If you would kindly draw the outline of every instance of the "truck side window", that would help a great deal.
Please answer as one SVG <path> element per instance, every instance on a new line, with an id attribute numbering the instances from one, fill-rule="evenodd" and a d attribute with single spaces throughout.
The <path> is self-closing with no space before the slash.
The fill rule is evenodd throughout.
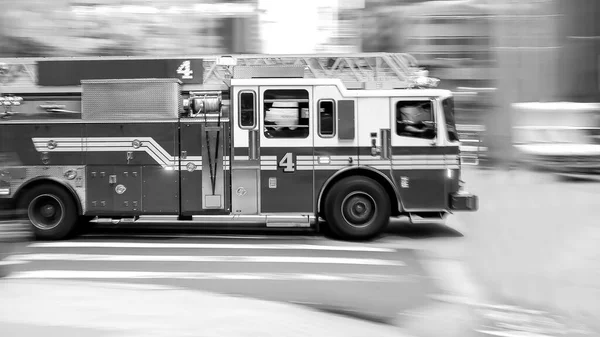
<path id="1" fill-rule="evenodd" d="M 333 100 L 319 100 L 318 123 L 318 133 L 320 137 L 325 138 L 329 138 L 335 136 L 335 120 L 336 116 L 335 111 L 335 105 Z"/>
<path id="2" fill-rule="evenodd" d="M 241 128 L 246 129 L 253 129 L 256 124 L 256 104 L 255 93 L 252 91 L 242 91 L 239 95 L 239 124 Z"/>
<path id="3" fill-rule="evenodd" d="M 267 138 L 307 138 L 309 134 L 309 121 L 310 117 L 309 110 L 309 94 L 307 90 L 301 89 L 278 89 L 276 90 L 266 90 L 264 94 L 264 133 Z"/>
<path id="4" fill-rule="evenodd" d="M 435 138 L 435 129 L 434 118 L 431 101 L 399 101 L 396 105 L 396 133 L 400 136 L 420 138 L 431 139 Z"/>
<path id="5" fill-rule="evenodd" d="M 444 115 L 446 122 L 447 136 L 450 141 L 459 141 L 458 133 L 456 127 L 454 107 L 454 97 L 448 97 L 442 101 L 442 106 L 444 111 Z"/>

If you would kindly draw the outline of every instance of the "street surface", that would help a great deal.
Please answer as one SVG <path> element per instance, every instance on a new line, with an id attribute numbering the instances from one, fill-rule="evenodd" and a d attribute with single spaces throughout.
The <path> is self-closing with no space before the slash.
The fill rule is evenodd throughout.
<path id="1" fill-rule="evenodd" d="M 68 241 L 32 243 L 23 251 L 10 258 L 18 263 L 9 279 L 39 279 L 78 280 L 160 285 L 251 297 L 261 299 L 304 304 L 314 308 L 381 322 L 392 322 L 402 315 L 418 309 L 430 302 L 428 296 L 441 293 L 431 274 L 424 268 L 423 259 L 427 258 L 424 249 L 454 249 L 460 242 L 460 234 L 445 226 L 433 224 L 416 228 L 401 222 L 393 224 L 386 236 L 377 241 L 368 243 L 352 243 L 336 241 L 312 233 L 289 234 L 253 234 L 209 233 L 188 230 L 183 233 L 178 231 L 129 229 L 96 228 L 84 235 Z"/>
<path id="2" fill-rule="evenodd" d="M 560 317 L 573 330 L 565 335 L 574 336 L 584 330 L 588 336 L 600 336 L 600 245 L 600 230 L 596 212 L 600 195 L 600 184 L 594 180 L 582 180 L 566 179 L 554 174 L 518 168 L 513 170 L 463 170 L 463 176 L 469 191 L 480 196 L 480 208 L 478 212 L 457 214 L 456 219 L 465 227 L 464 256 L 460 258 L 471 271 L 473 280 L 484 287 L 487 301 L 518 306 L 531 310 L 544 311 Z"/>

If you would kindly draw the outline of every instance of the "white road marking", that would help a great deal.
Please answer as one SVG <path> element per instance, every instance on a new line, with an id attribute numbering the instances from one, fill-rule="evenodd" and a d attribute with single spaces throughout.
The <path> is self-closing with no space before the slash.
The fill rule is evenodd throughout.
<path id="1" fill-rule="evenodd" d="M 10 256 L 4 259 L 5 260 L 0 261 L 0 267 L 4 266 L 8 266 L 22 264 L 26 264 L 31 262 L 27 260 L 17 259 L 13 259 L 13 256 Z"/>
<path id="2" fill-rule="evenodd" d="M 396 282 L 402 279 L 398 276 L 369 274 L 344 274 L 328 275 L 324 274 L 274 273 L 214 273 L 192 272 L 151 272 L 129 271 L 83 271 L 61 270 L 38 270 L 36 271 L 30 271 L 13 273 L 6 278 L 11 279 L 159 279 L 212 280 L 260 280 L 283 281 L 343 281 L 384 282 Z"/>
<path id="3" fill-rule="evenodd" d="M 309 239 L 313 240 L 318 238 L 302 236 L 291 236 L 287 237 L 277 236 L 254 236 L 224 235 L 193 235 L 161 234 L 130 234 L 124 233 L 120 234 L 116 233 L 97 233 L 93 234 L 89 234 L 81 235 L 81 238 L 109 237 L 114 238 L 119 238 L 128 237 L 136 239 L 139 238 L 150 238 L 157 239 L 155 238 L 174 239 L 241 239 L 264 240 L 278 240 Z"/>
<path id="4" fill-rule="evenodd" d="M 406 266 L 402 261 L 397 261 L 377 259 L 347 258 L 325 257 L 280 256 L 200 256 L 140 255 L 116 255 L 94 254 L 20 254 L 7 258 L 12 261 L 111 261 L 128 262 L 232 262 L 255 263 L 292 263 L 325 264 L 364 265 L 387 266 Z"/>
<path id="5" fill-rule="evenodd" d="M 553 335 L 547 334 L 524 331 L 510 330 L 506 331 L 486 330 L 475 329 L 476 332 L 486 335 L 490 336 L 505 337 L 550 337 Z"/>
<path id="6" fill-rule="evenodd" d="M 316 245 L 294 244 L 274 244 L 270 245 L 260 244 L 215 244 L 193 243 L 151 243 L 129 242 L 82 242 L 76 241 L 70 242 L 43 242 L 30 244 L 29 247 L 34 248 L 137 248 L 160 249 L 245 249 L 268 250 L 300 250 L 335 251 L 377 252 L 394 252 L 397 250 L 390 248 L 384 248 L 360 246 L 334 246 Z"/>

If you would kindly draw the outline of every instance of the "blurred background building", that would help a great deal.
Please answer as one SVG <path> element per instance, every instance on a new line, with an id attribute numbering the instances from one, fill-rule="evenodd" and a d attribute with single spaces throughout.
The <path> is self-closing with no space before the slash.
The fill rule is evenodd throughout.
<path id="1" fill-rule="evenodd" d="M 239 1 L 165 0 L 150 1 L 136 0 L 3 0 L 4 5 L 0 15 L 0 53 L 4 56 L 42 56 L 143 55 L 167 55 L 233 53 L 256 53 L 261 52 L 259 30 L 258 0 Z"/>
<path id="2" fill-rule="evenodd" d="M 491 101 L 489 89 L 494 86 L 492 71 L 495 63 L 492 48 L 492 13 L 478 1 L 405 1 L 400 7 L 397 1 L 386 1 L 380 0 L 367 2 L 363 23 L 364 31 L 362 38 L 363 51 L 407 52 L 416 57 L 420 65 L 429 70 L 431 75 L 443 79 L 439 86 L 457 92 L 457 122 L 464 124 L 481 123 L 482 112 L 490 109 Z"/>

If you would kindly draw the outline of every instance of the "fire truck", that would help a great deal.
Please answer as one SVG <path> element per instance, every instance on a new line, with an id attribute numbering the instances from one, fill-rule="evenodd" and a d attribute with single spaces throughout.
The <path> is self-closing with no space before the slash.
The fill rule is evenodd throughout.
<path id="1" fill-rule="evenodd" d="M 455 211 L 477 211 L 478 197 L 467 192 L 461 179 L 460 145 L 454 119 L 454 104 L 452 92 L 436 88 L 439 79 L 430 78 L 408 54 L 368 53 L 335 55 L 247 55 L 163 58 L 128 57 L 0 59 L 2 114 L 0 121 L 0 199 L 25 211 L 38 240 L 56 240 L 70 237 L 82 223 L 131 224 L 180 224 L 203 227 L 222 226 L 248 226 L 323 229 L 346 240 L 371 240 L 382 234 L 392 217 L 407 216 L 414 224 L 442 220 Z"/>

